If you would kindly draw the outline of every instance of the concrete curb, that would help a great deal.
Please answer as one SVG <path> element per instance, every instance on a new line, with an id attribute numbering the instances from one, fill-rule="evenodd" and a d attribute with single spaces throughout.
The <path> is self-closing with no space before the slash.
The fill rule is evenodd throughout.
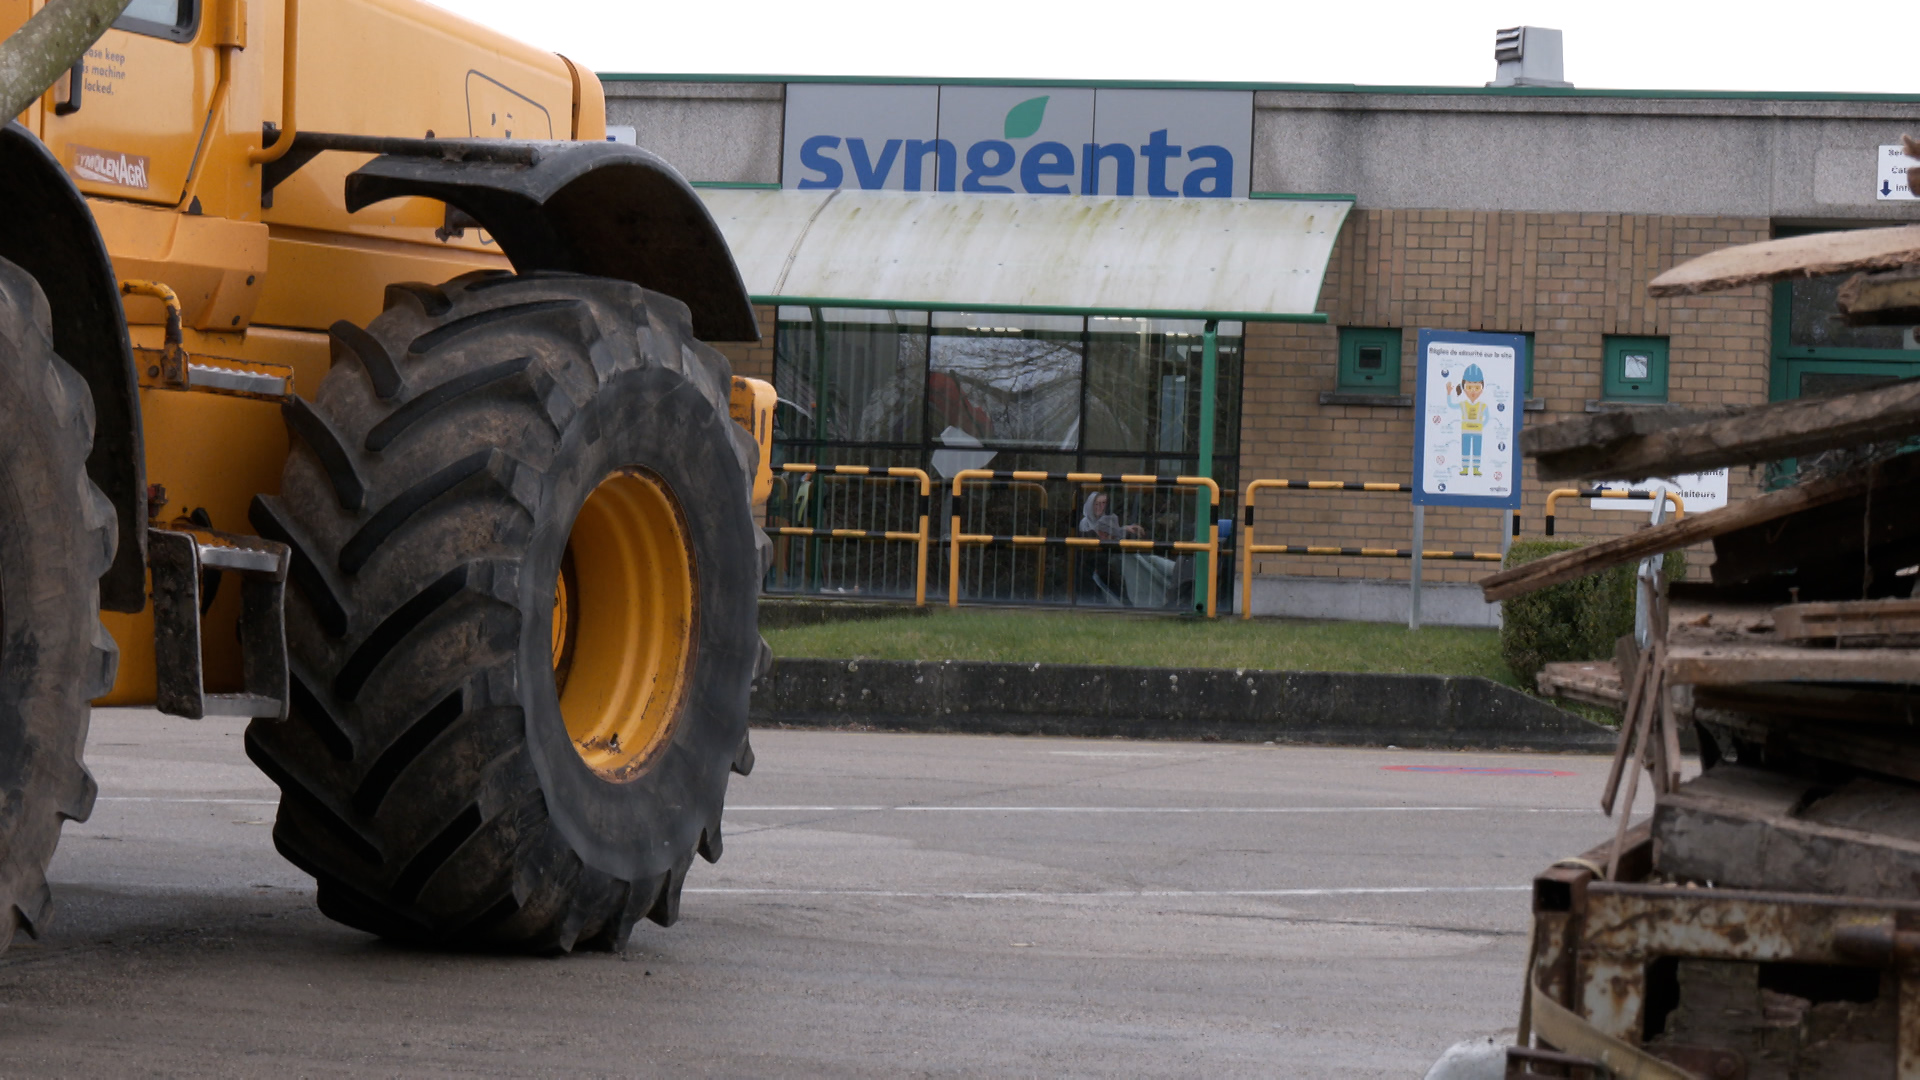
<path id="1" fill-rule="evenodd" d="M 750 719 L 757 726 L 848 727 L 897 731 L 1255 741 L 1332 745 L 1611 753 L 1615 732 L 1482 677 L 1025 664 L 958 661 L 895 661 L 780 658 L 753 690 Z"/>

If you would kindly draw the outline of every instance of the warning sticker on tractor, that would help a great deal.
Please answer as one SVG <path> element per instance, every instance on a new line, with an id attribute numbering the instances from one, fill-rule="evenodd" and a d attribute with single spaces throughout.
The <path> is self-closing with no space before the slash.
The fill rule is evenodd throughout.
<path id="1" fill-rule="evenodd" d="M 149 158 L 117 151 L 100 150 L 82 145 L 73 144 L 71 170 L 76 179 L 142 190 L 149 189 Z"/>

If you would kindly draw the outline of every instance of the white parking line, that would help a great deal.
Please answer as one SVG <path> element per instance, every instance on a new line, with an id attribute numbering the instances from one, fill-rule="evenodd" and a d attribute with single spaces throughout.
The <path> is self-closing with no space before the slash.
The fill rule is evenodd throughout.
<path id="1" fill-rule="evenodd" d="M 1555 808 L 1483 806 L 1356 806 L 1306 807 L 1129 807 L 1111 806 L 877 805 L 738 805 L 726 807 L 729 812 L 950 812 L 1136 814 L 1267 814 L 1485 812 L 1545 813 L 1589 813 L 1589 808 Z"/>
<path id="2" fill-rule="evenodd" d="M 962 805 L 734 805 L 726 808 L 733 813 L 766 812 L 905 812 L 1111 814 L 1300 814 L 1468 812 L 1511 813 L 1589 813 L 1589 808 L 1556 808 L 1479 806 L 1216 807 L 1037 806 Z M 278 799 L 114 796 L 98 796 L 97 802 L 234 805 L 277 805 Z"/>
<path id="3" fill-rule="evenodd" d="M 246 799 L 240 798 L 135 797 L 131 796 L 98 796 L 95 802 L 135 802 L 146 803 L 191 804 L 275 805 L 279 802 L 277 798 Z"/>
<path id="4" fill-rule="evenodd" d="M 1532 890 L 1530 885 L 1512 886 L 1451 886 L 1198 890 L 1018 891 L 916 891 L 894 890 L 692 887 L 682 890 L 687 894 L 755 896 L 803 896 L 917 899 L 1026 900 L 1090 899 L 1270 898 L 1332 896 L 1525 892 Z"/>

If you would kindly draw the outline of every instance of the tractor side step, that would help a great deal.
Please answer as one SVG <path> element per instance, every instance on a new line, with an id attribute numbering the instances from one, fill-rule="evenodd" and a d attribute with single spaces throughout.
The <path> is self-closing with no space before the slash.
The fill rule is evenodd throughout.
<path id="1" fill-rule="evenodd" d="M 192 719 L 215 716 L 285 719 L 288 710 L 289 670 L 284 618 L 285 584 L 290 556 L 286 544 L 196 527 L 161 528 L 149 528 L 149 564 L 152 570 L 157 680 L 156 707 L 163 712 Z M 239 619 L 244 693 L 207 694 L 203 685 L 201 617 L 203 613 L 203 585 L 209 572 L 235 574 L 240 581 L 242 611 Z"/>

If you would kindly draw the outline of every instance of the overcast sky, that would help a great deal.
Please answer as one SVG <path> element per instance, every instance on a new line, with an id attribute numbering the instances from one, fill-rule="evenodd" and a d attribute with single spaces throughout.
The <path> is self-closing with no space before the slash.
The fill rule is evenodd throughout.
<path id="1" fill-rule="evenodd" d="M 1702 3 L 1696 0 L 1485 3 L 1474 0 L 1284 3 L 1219 0 L 1110 0 L 1099 4 L 1053 0 L 970 0 L 963 4 L 902 3 L 897 0 L 707 0 L 438 0 L 443 6 L 605 72 L 1258 81 L 1480 86 L 1493 75 L 1492 42 L 1496 29 L 1527 23 L 1565 32 L 1566 77 L 1578 87 L 1920 93 L 1920 64 L 1907 49 L 1920 25 L 1920 10 L 1910 4 Z"/>

